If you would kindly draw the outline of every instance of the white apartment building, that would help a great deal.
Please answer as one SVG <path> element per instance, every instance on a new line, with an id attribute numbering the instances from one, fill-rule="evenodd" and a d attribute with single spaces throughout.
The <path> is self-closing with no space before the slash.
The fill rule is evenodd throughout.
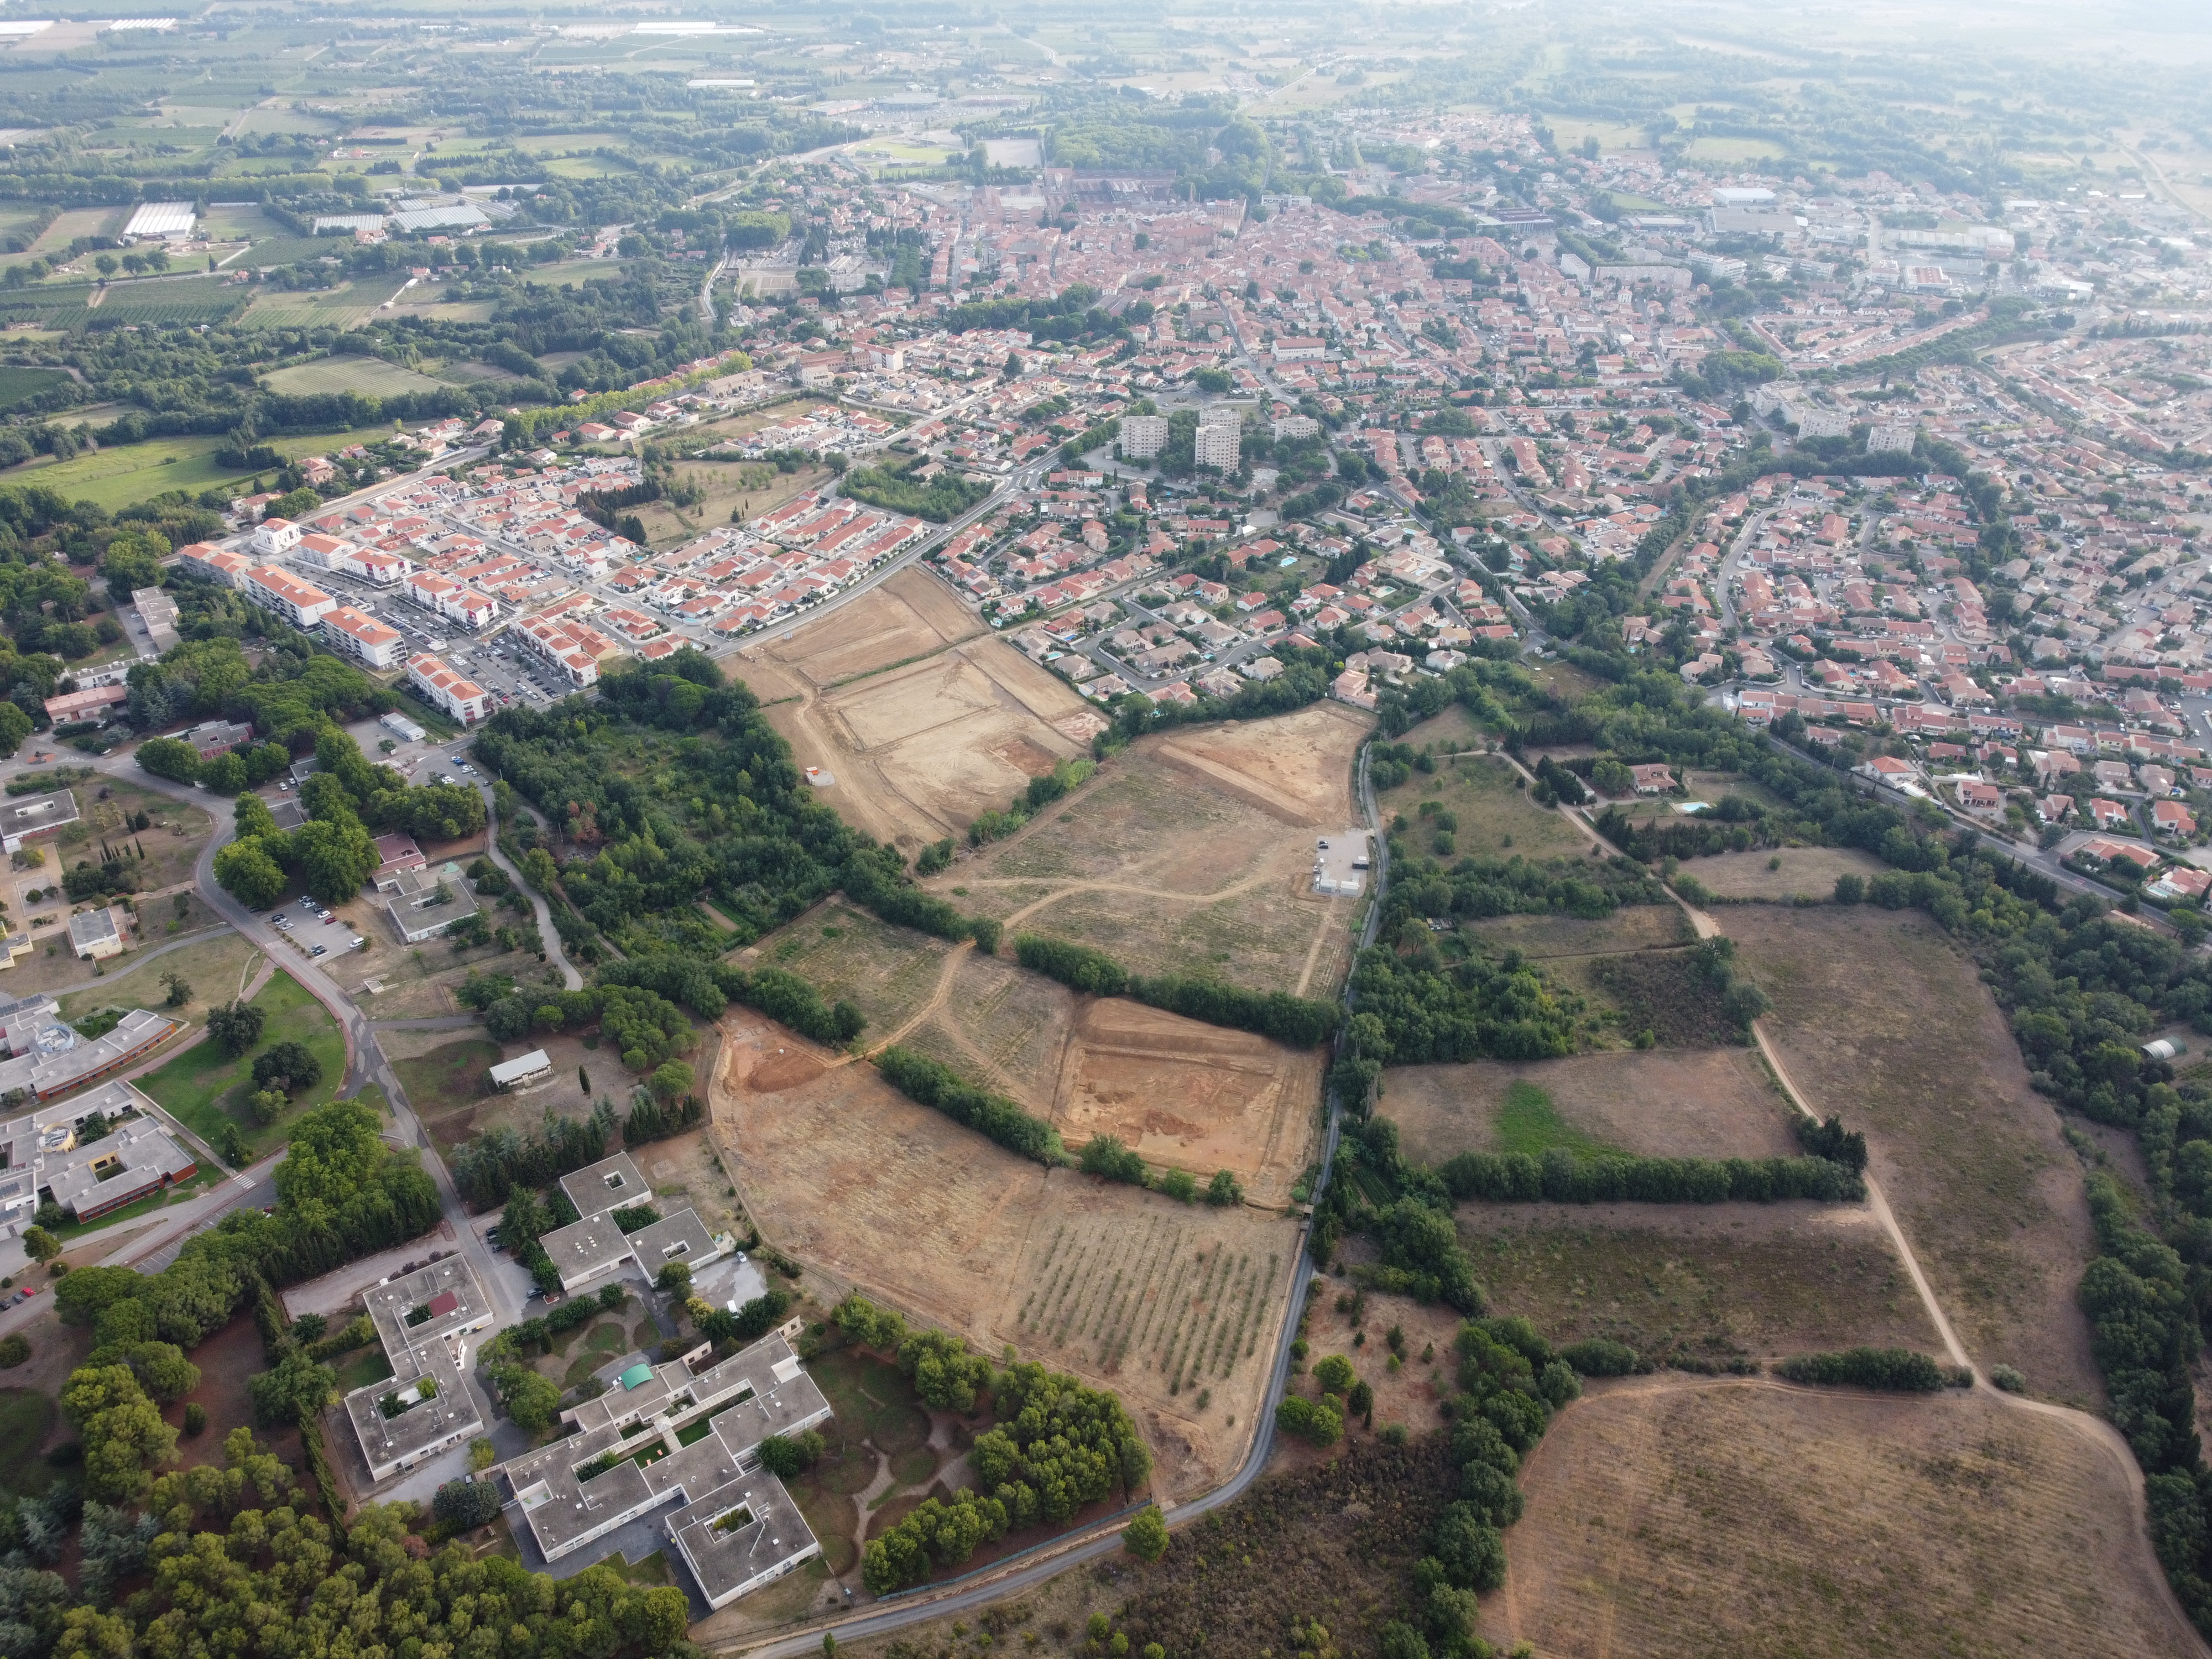
<path id="1" fill-rule="evenodd" d="M 270 556 L 275 556 L 289 552 L 297 546 L 304 533 L 300 526 L 292 521 L 279 518 L 264 519 L 252 532 L 250 544 L 256 552 Z"/>
<path id="2" fill-rule="evenodd" d="M 185 574 L 218 581 L 234 589 L 242 589 L 246 572 L 252 567 L 252 561 L 243 554 L 224 549 L 215 544 L 204 542 L 189 544 L 179 551 L 179 566 Z"/>
<path id="3" fill-rule="evenodd" d="M 1195 434 L 1194 459 L 1198 465 L 1216 468 L 1224 471 L 1234 471 L 1238 465 L 1241 444 L 1241 428 L 1232 422 L 1201 423 Z"/>
<path id="4" fill-rule="evenodd" d="M 400 633 L 351 607 L 340 605 L 322 619 L 318 630 L 321 637 L 340 653 L 373 669 L 389 669 L 402 661 L 404 646 Z"/>
<path id="5" fill-rule="evenodd" d="M 466 726 L 482 720 L 489 713 L 489 699 L 482 688 L 465 678 L 434 654 L 422 653 L 410 659 L 406 666 L 409 681 L 431 704 Z"/>
<path id="6" fill-rule="evenodd" d="M 251 602 L 283 617 L 301 629 L 312 629 L 323 617 L 337 608 L 337 601 L 327 593 L 274 566 L 254 566 L 246 573 L 242 589 Z"/>

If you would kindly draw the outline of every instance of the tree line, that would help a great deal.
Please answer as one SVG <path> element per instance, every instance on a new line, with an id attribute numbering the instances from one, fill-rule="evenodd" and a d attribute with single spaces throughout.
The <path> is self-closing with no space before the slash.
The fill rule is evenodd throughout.
<path id="1" fill-rule="evenodd" d="M 1257 993 L 1212 981 L 1178 975 L 1144 976 L 1129 973 L 1104 952 L 1072 942 L 1024 933 L 1016 939 L 1016 957 L 1024 967 L 1052 978 L 1083 994 L 1122 996 L 1204 1023 L 1252 1031 L 1295 1048 L 1310 1048 L 1332 1039 L 1337 1030 L 1341 1012 L 1337 1004 L 1274 993 Z"/>

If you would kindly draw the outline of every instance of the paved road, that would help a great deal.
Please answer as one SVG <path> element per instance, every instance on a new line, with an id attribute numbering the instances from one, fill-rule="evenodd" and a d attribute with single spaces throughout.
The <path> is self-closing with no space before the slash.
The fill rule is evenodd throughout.
<path id="1" fill-rule="evenodd" d="M 545 899 L 524 883 L 520 872 L 499 847 L 493 785 L 488 781 L 478 781 L 477 787 L 485 803 L 488 823 L 487 855 L 494 865 L 506 873 L 532 905 L 538 932 L 549 959 L 562 975 L 566 988 L 572 991 L 583 988 L 583 976 L 568 958 Z"/>
<path id="2" fill-rule="evenodd" d="M 760 1659 L 793 1659 L 822 1651 L 824 1633 L 833 1634 L 841 1644 L 886 1635 L 916 1625 L 949 1618 L 1003 1599 L 1120 1549 L 1120 1522 L 1093 1536 L 1046 1547 L 1052 1553 L 964 1588 L 931 1598 L 895 1599 L 860 1615 L 755 1645 L 743 1639 L 712 1649 L 717 1655 L 746 1652 Z M 1178 1528 L 1243 1496 L 1265 1470 L 1274 1445 L 1274 1412 L 1287 1391 L 1297 1333 L 1315 1270 L 1302 1229 L 1293 1280 L 1253 1444 L 1241 1467 L 1218 1487 L 1164 1510 L 1170 1528 Z M 1370 747 L 1363 746 L 1358 758 L 1358 790 L 1361 809 L 1376 836 L 1373 900 L 1361 933 L 1360 945 L 1372 945 L 1379 928 L 1388 876 L 1388 853 L 1369 770 Z M 1317 1204 L 1325 1192 L 1340 1138 L 1343 1103 L 1331 1094 L 1314 1200 Z"/>
<path id="3" fill-rule="evenodd" d="M 377 1041 L 374 1023 L 317 963 L 283 943 L 282 933 L 223 891 L 212 875 L 215 857 L 235 836 L 235 822 L 219 797 L 143 772 L 131 755 L 119 753 L 90 762 L 91 769 L 210 811 L 216 824 L 196 865 L 195 879 L 201 899 L 251 942 L 258 946 L 326 1006 L 344 1033 L 349 1059 L 340 1092 L 349 1097 L 372 1082 L 383 1089 L 400 1142 L 422 1149 L 423 1166 L 439 1189 L 442 1214 L 454 1227 L 463 1253 L 483 1285 L 501 1324 L 521 1317 L 521 1304 L 508 1294 L 495 1268 L 493 1253 L 470 1224 L 471 1217 Z M 19 762 L 0 767 L 0 777 L 24 769 Z"/>

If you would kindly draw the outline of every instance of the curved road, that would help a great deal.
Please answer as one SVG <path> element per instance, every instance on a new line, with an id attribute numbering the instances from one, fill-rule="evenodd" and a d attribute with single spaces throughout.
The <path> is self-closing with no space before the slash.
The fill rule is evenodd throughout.
<path id="1" fill-rule="evenodd" d="M 708 1650 L 716 1654 L 750 1653 L 759 1659 L 793 1659 L 822 1652 L 824 1635 L 834 1635 L 841 1644 L 878 1637 L 994 1602 L 1120 1549 L 1121 1520 L 1089 1536 L 1038 1547 L 1050 1552 L 970 1586 L 925 1599 L 894 1599 L 866 1613 L 757 1644 L 744 1638 Z M 1226 1482 L 1196 1498 L 1163 1510 L 1170 1527 L 1178 1528 L 1241 1497 L 1262 1474 L 1273 1451 L 1275 1410 L 1287 1390 L 1294 1343 L 1315 1268 L 1302 1233 L 1287 1307 L 1252 1445 L 1243 1462 Z M 1373 943 L 1380 925 L 1388 873 L 1388 854 L 1369 772 L 1370 743 L 1359 750 L 1357 790 L 1359 807 L 1376 835 L 1373 897 L 1358 940 L 1362 948 Z M 1317 1202 L 1326 1189 L 1341 1135 L 1342 1103 L 1333 1093 L 1328 1098 L 1323 1149 L 1312 1199 Z"/>

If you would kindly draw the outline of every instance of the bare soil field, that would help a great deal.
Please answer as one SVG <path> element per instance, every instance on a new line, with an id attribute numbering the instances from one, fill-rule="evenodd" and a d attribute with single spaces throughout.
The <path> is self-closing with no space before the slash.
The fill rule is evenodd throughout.
<path id="1" fill-rule="evenodd" d="M 1494 950 L 1516 949 L 1530 958 L 1613 955 L 1650 948 L 1663 948 L 1690 942 L 1692 930 L 1679 906 L 1668 904 L 1627 906 L 1601 920 L 1586 920 L 1562 915 L 1512 915 L 1462 924 L 1463 927 Z"/>
<path id="2" fill-rule="evenodd" d="M 1994 1656 L 2028 1653 L 2197 1654 L 2202 1646 L 2170 1611 L 2118 1452 L 2064 1421 L 2009 1407 L 1983 1390 L 1905 1401 L 1756 1382 L 1644 1378 L 1600 1385 L 1559 1415 L 1522 1470 L 1528 1512 L 1508 1536 L 1509 1579 L 1486 1620 L 1492 1633 L 1547 1655 L 1675 1656 L 1712 1653 L 1804 1659 L 1892 1652 Z"/>
<path id="3" fill-rule="evenodd" d="M 1440 763 L 1433 774 L 1413 773 L 1402 783 L 1377 795 L 1385 821 L 1403 814 L 1425 847 L 1431 830 L 1419 819 L 1418 808 L 1423 802 L 1435 801 L 1455 819 L 1457 855 L 1485 857 L 1524 856 L 1535 860 L 1585 856 L 1592 839 L 1563 815 L 1538 805 L 1518 784 L 1524 781 L 1507 759 L 1491 756 L 1463 756 Z"/>
<path id="4" fill-rule="evenodd" d="M 975 638 L 980 626 L 951 592 L 926 572 L 913 568 L 795 635 L 749 648 L 731 666 L 767 705 L 770 722 L 791 742 L 800 765 L 824 769 L 836 780 L 823 797 L 858 827 L 913 852 L 929 842 L 961 833 L 984 810 L 1004 807 L 1034 776 L 1084 752 L 1101 719 L 1071 689 L 998 638 Z"/>
<path id="5" fill-rule="evenodd" d="M 1462 1206 L 1456 1213 L 1462 1234 L 1495 1312 L 1527 1316 L 1555 1343 L 1599 1336 L 1620 1340 L 1656 1362 L 1719 1363 L 1735 1358 L 1773 1358 L 1862 1344 L 1903 1346 L 1940 1357 L 1941 1343 L 1887 1236 L 1867 1206 L 1778 1205 Z"/>
<path id="6" fill-rule="evenodd" d="M 1515 1150 L 1502 1145 L 1498 1118 L 1509 1088 L 1518 1081 L 1543 1089 L 1570 1129 L 1614 1149 L 1646 1156 L 1711 1158 L 1791 1156 L 1801 1151 L 1791 1127 L 1796 1111 L 1777 1089 L 1754 1049 L 1714 1048 L 1692 1051 L 1624 1050 L 1522 1063 L 1489 1061 L 1395 1068 L 1388 1073 L 1381 1110 L 1399 1125 L 1407 1154 L 1432 1165 L 1467 1151 Z"/>
<path id="7" fill-rule="evenodd" d="M 1107 763 L 1089 783 L 1010 837 L 959 860 L 931 884 L 933 890 L 1020 930 L 1073 939 L 1106 951 L 1133 971 L 1214 973 L 1250 988 L 1327 996 L 1349 963 L 1350 927 L 1359 902 L 1313 894 L 1314 840 L 1344 833 L 1353 821 L 1349 773 L 1368 722 L 1336 705 L 1321 705 L 1288 716 L 1145 739 Z"/>
<path id="8" fill-rule="evenodd" d="M 1398 1424 L 1417 1437 L 1445 1425 L 1442 1405 L 1456 1393 L 1454 1340 L 1463 1322 L 1462 1316 L 1439 1304 L 1424 1304 L 1402 1297 L 1359 1292 L 1346 1281 L 1322 1278 L 1304 1330 L 1313 1357 L 1340 1352 L 1352 1361 L 1358 1376 L 1370 1384 L 1375 1395 L 1374 1426 Z M 1395 1328 L 1402 1337 L 1402 1359 L 1394 1370 L 1389 1334 Z M 1347 1296 L 1356 1298 L 1349 1309 L 1339 1305 Z"/>
<path id="9" fill-rule="evenodd" d="M 2094 1247 L 2078 1166 L 2061 1137 L 2054 1109 L 2034 1094 L 2005 1019 L 1971 963 L 1925 915 L 1858 907 L 1725 908 L 1716 917 L 1738 946 L 1738 963 L 1774 1000 L 1763 1027 L 1792 1079 L 1814 1108 L 1869 1134 L 1872 1169 L 1969 1354 L 1981 1366 L 2008 1362 L 2025 1372 L 2033 1390 L 2077 1404 L 2102 1399 L 2074 1292 Z"/>
<path id="10" fill-rule="evenodd" d="M 1301 1053 L 1253 1034 L 1211 1026 L 1121 999 L 1085 999 L 1079 1007 L 1051 1116 L 1068 1146 L 1078 1146 L 1101 1133 L 1115 1136 L 1153 1165 L 1186 1170 L 1203 1181 L 1223 1167 L 1237 1172 L 1251 1203 L 1273 1208 L 1285 1204 L 1312 1147 L 1321 1093 L 1321 1050 Z"/>
<path id="11" fill-rule="evenodd" d="M 1726 898 L 1784 901 L 1797 898 L 1824 900 L 1832 898 L 1837 877 L 1852 873 L 1863 878 L 1884 873 L 1889 867 L 1875 857 L 1854 848 L 1786 848 L 1725 854 L 1686 860 L 1680 869 L 1717 896 Z"/>
<path id="12" fill-rule="evenodd" d="M 1156 1457 L 1155 1488 L 1169 1497 L 1190 1495 L 1217 1482 L 1243 1456 L 1265 1388 L 1264 1358 L 1274 1336 L 1297 1238 L 1293 1224 L 1245 1206 L 1214 1210 L 1027 1163 L 893 1091 L 866 1065 L 831 1055 L 747 1011 L 733 1008 L 722 1022 L 722 1048 L 712 1089 L 714 1139 L 750 1212 L 769 1239 L 807 1263 L 809 1291 L 826 1302 L 840 1284 L 856 1285 L 910 1316 L 953 1330 L 992 1355 L 1006 1345 L 1116 1390 L 1145 1430 Z"/>

